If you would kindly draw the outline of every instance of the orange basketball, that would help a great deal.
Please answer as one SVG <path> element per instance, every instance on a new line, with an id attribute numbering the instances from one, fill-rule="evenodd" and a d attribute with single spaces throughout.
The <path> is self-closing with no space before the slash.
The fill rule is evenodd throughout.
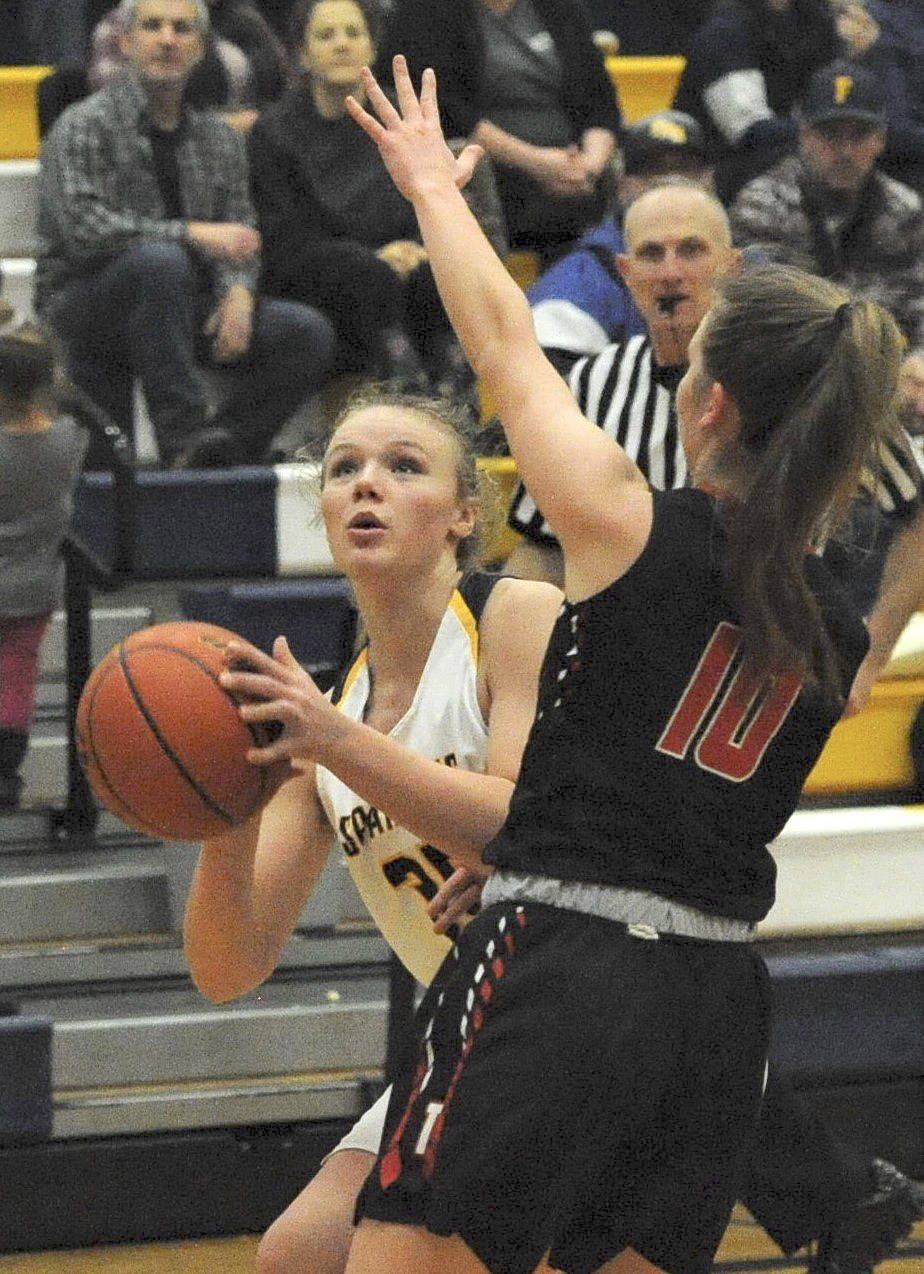
<path id="1" fill-rule="evenodd" d="M 224 833 L 243 822 L 267 800 L 277 785 L 277 772 L 247 762 L 247 749 L 265 745 L 274 735 L 274 725 L 251 725 L 240 718 L 237 698 L 222 687 L 218 676 L 225 666 L 224 649 L 234 634 L 220 627 L 201 622 L 169 622 L 137 631 L 113 648 L 94 669 L 83 690 L 76 717 L 78 751 L 85 774 L 99 801 L 130 826 L 155 837 L 174 840 L 199 840 Z"/>

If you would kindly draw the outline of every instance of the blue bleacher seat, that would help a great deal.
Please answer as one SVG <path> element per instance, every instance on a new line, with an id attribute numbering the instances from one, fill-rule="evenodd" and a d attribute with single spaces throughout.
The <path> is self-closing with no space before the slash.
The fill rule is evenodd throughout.
<path id="1" fill-rule="evenodd" d="M 51 1056 L 52 1024 L 48 1019 L 14 1015 L 0 1016 L 0 1073 L 4 1077 L 0 1086 L 0 1145 L 13 1145 L 48 1141 L 52 1131 Z"/>
<path id="2" fill-rule="evenodd" d="M 328 688 L 337 672 L 349 657 L 356 631 L 356 612 L 351 589 L 347 581 L 340 576 L 319 576 L 292 580 L 195 587 L 181 590 L 179 598 L 185 618 L 218 624 L 238 633 L 262 649 L 269 651 L 275 636 L 285 635 L 295 656 L 324 689 Z"/>

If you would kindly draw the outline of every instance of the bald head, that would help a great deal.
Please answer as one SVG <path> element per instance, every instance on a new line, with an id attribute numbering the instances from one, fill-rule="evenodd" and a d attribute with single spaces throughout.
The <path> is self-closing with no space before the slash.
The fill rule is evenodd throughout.
<path id="1" fill-rule="evenodd" d="M 646 323 L 658 363 L 676 365 L 686 363 L 688 342 L 711 304 L 712 286 L 718 277 L 738 267 L 740 255 L 732 246 L 729 222 L 723 206 L 713 195 L 696 186 L 672 184 L 649 190 L 637 198 L 627 209 L 624 221 L 626 251 L 617 258 L 617 265 Z"/>
<path id="2" fill-rule="evenodd" d="M 677 228 L 691 229 L 706 238 L 718 248 L 730 248 L 732 241 L 730 223 L 724 207 L 714 195 L 694 184 L 671 183 L 656 187 L 644 192 L 629 205 L 624 217 L 624 235 L 630 251 L 655 228 L 676 232 Z"/>

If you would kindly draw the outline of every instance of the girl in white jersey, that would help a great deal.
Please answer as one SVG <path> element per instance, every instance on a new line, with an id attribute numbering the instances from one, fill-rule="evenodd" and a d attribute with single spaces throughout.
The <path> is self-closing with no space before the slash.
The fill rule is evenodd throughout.
<path id="1" fill-rule="evenodd" d="M 561 596 L 550 586 L 463 572 L 471 560 L 478 514 L 477 478 L 458 415 L 447 404 L 372 393 L 349 403 L 334 430 L 323 460 L 322 511 L 334 561 L 352 580 L 366 640 L 333 696 L 345 720 L 366 733 L 366 761 L 378 770 L 379 791 L 371 790 L 367 773 L 360 798 L 347 774 L 309 765 L 285 782 L 263 812 L 242 829 L 203 844 L 187 907 L 184 939 L 191 972 L 200 990 L 214 1001 L 230 1000 L 258 985 L 272 972 L 331 851 L 332 841 L 339 847 L 368 909 L 392 947 L 419 982 L 429 983 L 452 943 L 434 930 L 426 905 L 453 872 L 448 860 L 477 866 L 480 847 L 503 819 L 534 708 L 539 665 Z M 315 1274 L 340 1274 L 346 1263 L 355 1199 L 379 1149 L 386 1102 L 380 1100 L 361 1120 L 263 1239 L 257 1264 L 264 1273 L 310 1269 Z M 290 694 L 288 732 L 295 731 L 300 701 L 318 693 L 279 639 L 275 662 L 244 643 L 230 653 L 283 674 Z M 240 686 L 248 674 L 228 673 L 229 686 Z M 450 892 L 466 881 L 462 873 L 453 878 Z"/>

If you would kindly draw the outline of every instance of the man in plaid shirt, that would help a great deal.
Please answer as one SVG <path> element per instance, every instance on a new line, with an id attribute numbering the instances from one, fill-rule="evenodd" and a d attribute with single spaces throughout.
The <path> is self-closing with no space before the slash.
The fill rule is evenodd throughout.
<path id="1" fill-rule="evenodd" d="M 276 432 L 323 379 L 335 339 L 328 321 L 307 305 L 256 297 L 260 242 L 250 198 L 246 154 L 240 137 L 216 115 L 192 110 L 182 102 L 185 84 L 202 54 L 209 14 L 203 0 L 122 0 L 127 70 L 100 92 L 64 111 L 45 141 L 41 161 L 39 231 L 42 240 L 35 299 L 40 314 L 65 343 L 71 377 L 121 425 L 131 427 L 133 380 L 141 380 L 163 463 L 183 467 L 262 461 Z M 213 414 L 208 389 L 198 367 L 203 361 L 220 365 L 230 372 L 232 392 L 218 415 Z"/>

